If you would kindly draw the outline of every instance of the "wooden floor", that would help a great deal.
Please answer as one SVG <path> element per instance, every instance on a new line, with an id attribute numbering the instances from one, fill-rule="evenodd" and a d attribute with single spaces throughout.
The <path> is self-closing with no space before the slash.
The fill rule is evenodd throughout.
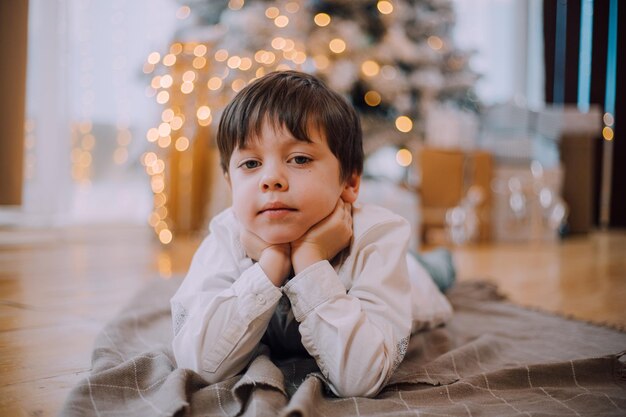
<path id="1" fill-rule="evenodd" d="M 153 279 L 166 279 L 184 272 L 198 243 L 197 239 L 179 240 L 165 248 L 156 243 L 149 229 L 119 226 L 59 229 L 55 230 L 14 230 L 0 229 L 0 416 L 56 416 L 68 392 L 89 370 L 92 344 L 97 333 L 142 285 Z M 467 247 L 454 250 L 460 280 L 479 279 L 493 281 L 514 301 L 520 304 L 575 316 L 582 319 L 626 327 L 626 232 L 593 233 L 554 244 L 504 244 Z"/>

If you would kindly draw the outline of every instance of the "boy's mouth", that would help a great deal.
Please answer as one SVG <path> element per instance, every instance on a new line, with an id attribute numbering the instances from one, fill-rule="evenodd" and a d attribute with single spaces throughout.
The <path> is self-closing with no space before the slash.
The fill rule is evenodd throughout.
<path id="1" fill-rule="evenodd" d="M 268 203 L 263 206 L 259 212 L 259 214 L 267 213 L 268 214 L 276 214 L 276 215 L 289 213 L 297 210 L 279 202 L 271 202 L 273 203 Z"/>

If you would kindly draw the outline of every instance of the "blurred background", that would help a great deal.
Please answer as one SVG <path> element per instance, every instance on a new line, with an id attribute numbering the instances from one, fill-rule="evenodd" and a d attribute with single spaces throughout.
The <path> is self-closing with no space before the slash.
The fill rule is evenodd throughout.
<path id="1" fill-rule="evenodd" d="M 624 31 L 618 27 L 618 1 L 464 0 L 295 0 L 289 1 L 231 0 L 111 0 L 4 1 L 2 7 L 1 121 L 5 130 L 0 143 L 0 227 L 61 227 L 65 225 L 125 223 L 150 226 L 161 243 L 169 244 L 178 236 L 204 232 L 211 217 L 230 203 L 217 162 L 214 134 L 223 106 L 246 84 L 272 70 L 297 69 L 318 75 L 352 102 L 363 118 L 367 163 L 361 200 L 385 205 L 409 218 L 416 230 L 415 247 L 426 242 L 460 244 L 477 241 L 552 240 L 578 233 L 626 225 L 624 150 L 618 123 L 623 107 L 622 54 L 617 54 Z"/>

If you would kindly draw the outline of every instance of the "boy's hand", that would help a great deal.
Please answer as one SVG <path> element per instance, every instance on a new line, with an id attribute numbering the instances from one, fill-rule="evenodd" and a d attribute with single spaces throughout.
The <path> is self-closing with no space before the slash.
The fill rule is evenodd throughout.
<path id="1" fill-rule="evenodd" d="M 248 256 L 253 260 L 257 261 L 272 283 L 278 287 L 283 285 L 291 270 L 291 261 L 290 256 L 291 248 L 288 243 L 284 244 L 272 245 L 266 242 L 252 232 L 242 228 L 240 235 L 240 241 Z"/>
<path id="2" fill-rule="evenodd" d="M 340 251 L 349 245 L 352 237 L 352 220 L 351 205 L 340 199 L 332 213 L 309 229 L 304 235 L 297 240 L 291 243 L 291 261 L 296 274 L 313 264 L 322 260 L 330 260 L 336 256 Z"/>

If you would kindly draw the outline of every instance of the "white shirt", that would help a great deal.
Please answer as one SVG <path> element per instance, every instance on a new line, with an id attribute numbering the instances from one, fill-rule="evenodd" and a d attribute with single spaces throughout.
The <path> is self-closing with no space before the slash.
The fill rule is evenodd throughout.
<path id="1" fill-rule="evenodd" d="M 344 251 L 334 268 L 328 261 L 317 262 L 295 276 L 281 288 L 274 286 L 258 264 L 247 257 L 239 239 L 239 225 L 231 209 L 224 210 L 211 221 L 209 234 L 195 254 L 188 274 L 171 301 L 174 327 L 173 351 L 179 367 L 192 369 L 212 383 L 231 377 L 242 371 L 256 353 L 262 338 L 273 352 L 297 353 L 303 347 L 314 358 L 334 393 L 341 396 L 373 396 L 379 392 L 404 357 L 411 331 L 439 325 L 451 317 L 452 309 L 446 298 L 438 290 L 427 273 L 406 251 L 411 231 L 406 220 L 381 207 L 357 204 L 353 208 L 353 239 L 350 248 Z"/>

